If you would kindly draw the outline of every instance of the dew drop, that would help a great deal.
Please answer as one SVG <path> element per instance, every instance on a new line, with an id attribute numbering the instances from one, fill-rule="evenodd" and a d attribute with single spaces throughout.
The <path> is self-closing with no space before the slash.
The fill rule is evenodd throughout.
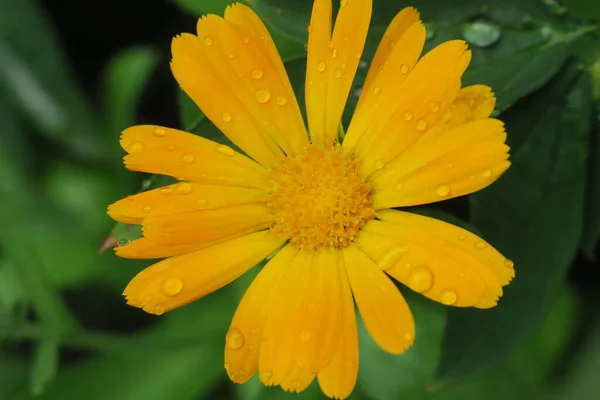
<path id="1" fill-rule="evenodd" d="M 375 95 L 379 95 L 381 91 L 381 90 L 380 86 L 376 86 L 373 90 L 373 92 Z"/>
<path id="2" fill-rule="evenodd" d="M 176 189 L 177 193 L 181 195 L 185 195 L 191 193 L 192 189 L 192 187 L 189 183 L 185 182 L 182 182 L 178 184 Z"/>
<path id="3" fill-rule="evenodd" d="M 251 74 L 252 79 L 258 80 L 258 79 L 262 78 L 263 74 L 262 70 L 258 69 L 254 70 L 253 70 Z"/>
<path id="4" fill-rule="evenodd" d="M 164 307 L 158 305 L 154 307 L 154 311 L 153 309 L 155 315 L 162 315 L 165 311 Z"/>
<path id="5" fill-rule="evenodd" d="M 325 71 L 326 67 L 326 63 L 323 61 L 318 61 L 316 67 L 317 71 L 321 72 Z"/>
<path id="6" fill-rule="evenodd" d="M 122 239 L 118 242 L 118 246 L 120 247 L 128 245 L 130 242 L 130 240 L 126 239 Z"/>
<path id="7" fill-rule="evenodd" d="M 213 41 L 212 37 L 208 36 L 207 35 L 204 39 L 204 44 L 207 46 L 211 46 L 213 45 Z"/>
<path id="8" fill-rule="evenodd" d="M 508 268 L 514 268 L 514 262 L 512 260 L 508 259 L 507 258 L 504 262 L 504 266 Z"/>
<path id="9" fill-rule="evenodd" d="M 457 299 L 457 294 L 455 291 L 451 290 L 443 290 L 441 294 L 441 300 L 442 304 L 447 305 L 452 305 L 456 303 Z"/>
<path id="10" fill-rule="evenodd" d="M 230 370 L 230 364 L 226 362 L 225 364 L 224 362 L 224 367 L 227 372 L 231 371 Z"/>
<path id="11" fill-rule="evenodd" d="M 164 195 L 171 194 L 173 191 L 174 190 L 170 187 L 162 187 L 159 192 Z"/>
<path id="12" fill-rule="evenodd" d="M 309 32 L 310 33 L 312 28 L 311 25 L 307 25 L 306 29 L 308 33 Z"/>
<path id="13" fill-rule="evenodd" d="M 166 134 L 166 130 L 163 128 L 155 128 L 153 132 L 154 136 L 159 137 L 164 137 Z"/>
<path id="14" fill-rule="evenodd" d="M 408 73 L 409 69 L 408 65 L 404 64 L 402 64 L 400 68 L 400 72 L 403 74 L 404 74 Z"/>
<path id="15" fill-rule="evenodd" d="M 407 249 L 404 247 L 394 247 L 386 252 L 379 258 L 378 263 L 379 267 L 384 270 L 389 269 L 395 266 L 406 253 Z"/>
<path id="16" fill-rule="evenodd" d="M 287 99 L 283 96 L 277 96 L 276 100 L 276 104 L 280 106 L 284 106 L 287 102 Z"/>
<path id="17" fill-rule="evenodd" d="M 269 91 L 265 89 L 260 89 L 255 92 L 257 102 L 262 104 L 267 103 L 270 99 L 271 95 Z"/>
<path id="18" fill-rule="evenodd" d="M 481 241 L 477 241 L 474 245 L 475 249 L 480 250 L 482 250 L 486 248 L 486 243 L 480 240 Z"/>
<path id="19" fill-rule="evenodd" d="M 406 333 L 403 337 L 405 341 L 409 341 L 409 342 L 413 340 L 413 335 L 410 333 Z"/>
<path id="20" fill-rule="evenodd" d="M 441 197 L 445 197 L 449 195 L 450 191 L 450 186 L 446 184 L 441 184 L 437 189 L 436 193 Z"/>
<path id="21" fill-rule="evenodd" d="M 146 205 L 144 205 L 142 209 L 143 213 L 147 213 L 146 214 L 151 212 L 152 208 L 152 206 L 148 204 Z"/>
<path id="22" fill-rule="evenodd" d="M 383 161 L 379 160 L 375 163 L 375 168 L 379 170 L 380 168 L 381 170 L 384 166 L 385 165 Z"/>
<path id="23" fill-rule="evenodd" d="M 420 131 L 424 131 L 427 127 L 427 121 L 423 119 L 422 119 L 417 122 L 417 129 Z"/>
<path id="24" fill-rule="evenodd" d="M 430 289 L 433 283 L 433 276 L 431 271 L 427 267 L 423 266 L 418 266 L 409 274 L 408 279 L 408 286 L 413 290 L 419 293 L 422 293 Z"/>
<path id="25" fill-rule="evenodd" d="M 488 47 L 494 44 L 500 40 L 502 34 L 500 26 L 488 20 L 481 19 L 466 24 L 464 25 L 462 34 L 464 39 L 471 44 L 478 47 Z"/>
<path id="26" fill-rule="evenodd" d="M 182 157 L 182 161 L 187 164 L 192 164 L 195 160 L 194 156 L 187 154 Z"/>
<path id="27" fill-rule="evenodd" d="M 340 0 L 340 7 L 345 8 L 347 6 L 348 2 L 348 0 Z"/>
<path id="28" fill-rule="evenodd" d="M 240 349 L 243 346 L 245 339 L 242 333 L 239 329 L 235 328 L 232 328 L 227 332 L 226 337 L 226 346 L 234 350 Z"/>
<path id="29" fill-rule="evenodd" d="M 342 71 L 340 69 L 336 69 L 334 74 L 337 79 L 341 78 L 342 76 Z"/>
<path id="30" fill-rule="evenodd" d="M 432 113 L 436 113 L 439 112 L 440 108 L 440 107 L 439 103 L 435 102 L 430 102 L 429 105 L 429 109 Z"/>
<path id="31" fill-rule="evenodd" d="M 128 147 L 128 148 L 129 153 L 138 153 L 144 150 L 144 145 L 140 142 L 132 142 Z"/>
<path id="32" fill-rule="evenodd" d="M 338 53 L 337 49 L 334 48 L 332 51 L 332 57 L 335 58 L 337 57 Z"/>
<path id="33" fill-rule="evenodd" d="M 230 147 L 225 145 L 218 145 L 217 147 L 217 151 L 222 154 L 229 156 L 233 156 L 235 154 L 234 150 Z"/>
<path id="34" fill-rule="evenodd" d="M 461 235 L 458 236 L 458 240 L 461 241 L 465 241 L 467 239 L 466 235 L 461 234 Z"/>
<path id="35" fill-rule="evenodd" d="M 223 112 L 222 114 L 222 118 L 224 122 L 230 122 L 232 119 L 232 115 L 227 112 Z"/>
<path id="36" fill-rule="evenodd" d="M 248 44 L 249 43 L 249 39 L 248 37 L 244 37 L 243 36 L 242 41 L 244 44 Z"/>
<path id="37" fill-rule="evenodd" d="M 492 171 L 489 169 L 487 169 L 483 171 L 482 175 L 486 178 L 490 178 L 492 175 Z"/>
<path id="38" fill-rule="evenodd" d="M 148 294 L 147 294 L 143 296 L 142 301 L 145 303 L 147 303 L 151 301 L 152 300 L 152 296 Z"/>
<path id="39" fill-rule="evenodd" d="M 412 120 L 413 119 L 413 115 L 410 111 L 406 111 L 404 114 L 404 118 L 407 122 Z"/>
<path id="40" fill-rule="evenodd" d="M 181 279 L 177 278 L 168 278 L 163 281 L 162 286 L 162 292 L 167 296 L 175 296 L 179 294 L 182 290 L 183 288 L 183 283 Z"/>
<path id="41" fill-rule="evenodd" d="M 389 40 L 388 47 L 391 50 L 395 47 L 396 43 L 395 41 L 391 40 L 390 42 Z"/>

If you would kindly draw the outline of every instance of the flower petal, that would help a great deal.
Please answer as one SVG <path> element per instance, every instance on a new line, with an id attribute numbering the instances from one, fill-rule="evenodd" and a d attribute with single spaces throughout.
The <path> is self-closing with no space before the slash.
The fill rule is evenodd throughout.
<path id="1" fill-rule="evenodd" d="M 205 241 L 211 241 L 233 235 L 255 231 L 268 227 L 274 219 L 271 208 L 261 203 L 249 203 L 235 206 L 191 212 L 183 214 L 168 215 L 143 219 L 143 232 L 145 237 L 158 244 L 167 245 L 173 245 L 192 244 Z"/>
<path id="2" fill-rule="evenodd" d="M 173 129 L 148 125 L 130 127 L 124 131 L 121 137 L 121 145 L 129 154 L 124 158 L 126 167 L 131 170 L 172 176 L 178 179 L 205 184 L 239 186 L 265 189 L 270 187 L 270 183 L 266 177 L 267 170 L 252 160 L 228 147 L 193 134 Z"/>
<path id="3" fill-rule="evenodd" d="M 107 213 L 117 220 L 121 216 L 130 219 L 139 219 L 193 212 L 202 210 L 215 209 L 243 204 L 262 202 L 266 200 L 267 193 L 260 190 L 242 187 L 232 187 L 181 182 L 175 184 L 137 194 L 118 201 L 109 206 Z"/>
<path id="4" fill-rule="evenodd" d="M 336 140 L 340 121 L 365 43 L 372 10 L 372 0 L 354 0 L 344 1 L 340 7 L 332 34 L 331 29 L 332 15 L 331 0 L 316 0 L 313 5 L 308 42 L 307 72 L 305 85 L 307 114 L 312 142 L 317 144 L 332 143 Z"/>
<path id="5" fill-rule="evenodd" d="M 387 223 L 379 221 L 370 221 L 354 242 L 381 268 L 395 279 L 416 292 L 422 294 L 432 300 L 439 302 L 443 299 L 448 302 L 453 293 L 457 294 L 452 305 L 458 307 L 468 307 L 475 306 L 480 303 L 486 291 L 486 286 L 484 282 L 474 270 L 452 258 L 446 255 L 447 246 L 436 244 L 425 245 L 409 236 L 408 232 L 397 233 L 393 229 L 386 231 L 389 227 Z"/>
<path id="6" fill-rule="evenodd" d="M 281 278 L 296 255 L 295 247 L 288 245 L 276 254 L 264 267 L 253 281 L 240 301 L 228 331 L 224 357 L 226 370 L 231 380 L 237 383 L 243 383 L 249 380 L 257 370 L 259 350 L 261 345 L 263 331 L 272 302 L 272 298 Z"/>
<path id="7" fill-rule="evenodd" d="M 299 367 L 297 364 L 294 364 L 291 371 L 286 378 L 282 381 L 280 385 L 285 391 L 299 393 L 306 389 L 313 381 L 315 377 L 315 373 L 311 372 L 304 368 Z"/>
<path id="8" fill-rule="evenodd" d="M 394 238 L 399 242 L 411 246 L 406 254 L 406 262 L 410 261 L 411 248 L 416 247 L 415 263 L 411 263 L 413 267 L 419 265 L 432 266 L 427 264 L 428 261 L 435 262 L 444 259 L 444 263 L 450 264 L 456 262 L 465 268 L 464 272 L 471 271 L 485 283 L 485 292 L 480 302 L 474 306 L 478 308 L 488 308 L 496 305 L 498 299 L 502 294 L 502 287 L 508 284 L 514 276 L 513 262 L 505 258 L 495 249 L 482 239 L 470 232 L 439 220 L 410 213 L 393 210 L 382 210 L 377 213 L 377 217 L 384 222 L 368 223 L 363 227 L 364 231 Z M 407 274 L 397 271 L 392 274 L 399 278 Z M 455 288 L 448 286 L 445 290 L 455 290 Z M 431 253 L 428 258 L 427 252 Z M 455 302 L 459 301 L 458 297 Z"/>
<path id="9" fill-rule="evenodd" d="M 170 246 L 160 245 L 152 242 L 146 238 L 144 237 L 131 241 L 128 245 L 120 246 L 115 248 L 116 255 L 120 257 L 134 259 L 156 259 L 176 256 L 192 252 L 227 240 L 231 240 L 232 237 L 205 242 L 197 244 L 191 244 Z"/>
<path id="10" fill-rule="evenodd" d="M 282 245 L 285 240 L 274 236 L 271 231 L 254 233 L 190 253 L 166 259 L 155 264 L 138 273 L 127 286 L 124 292 L 128 304 L 144 309 L 144 311 L 158 315 L 194 301 L 226 285 L 250 269 Z"/>
<path id="11" fill-rule="evenodd" d="M 346 272 L 343 268 L 341 272 L 342 278 L 341 283 L 342 305 L 343 314 L 341 335 L 339 339 L 339 343 L 331 361 L 318 375 L 318 382 L 323 392 L 330 398 L 344 399 L 350 396 L 356 383 L 358 372 L 358 362 L 359 358 L 358 345 L 357 326 L 353 299 Z"/>
<path id="12" fill-rule="evenodd" d="M 387 94 L 389 102 L 382 102 L 376 113 L 363 113 L 365 118 L 369 119 L 366 124 L 361 121 L 349 127 L 348 134 L 363 136 L 358 143 L 354 142 L 344 143 L 344 147 L 350 150 L 363 159 L 362 174 L 366 177 L 388 164 L 435 124 L 453 104 L 460 90 L 460 77 L 466 67 L 468 57 L 465 42 L 456 40 L 443 43 L 432 50 L 420 60 L 398 90 L 381 87 L 378 93 L 393 91 Z M 359 131 L 353 133 L 354 128 Z"/>
<path id="13" fill-rule="evenodd" d="M 377 265 L 360 249 L 353 244 L 341 250 L 353 295 L 366 327 L 373 340 L 385 351 L 395 354 L 401 354 L 412 345 L 415 335 L 415 327 L 413 317 L 408 305 L 399 291 L 393 283 Z"/>
<path id="14" fill-rule="evenodd" d="M 426 204 L 468 194 L 489 186 L 509 167 L 508 156 L 509 147 L 504 144 L 506 136 L 502 122 L 494 119 L 484 119 L 468 123 L 451 130 L 437 130 L 427 134 L 407 150 L 387 168 L 372 177 L 374 185 L 377 189 L 373 198 L 373 205 L 375 209 Z"/>
<path id="15" fill-rule="evenodd" d="M 400 87 L 408 75 L 409 71 L 413 69 L 422 52 L 426 36 L 426 31 L 420 20 L 418 11 L 412 7 L 406 7 L 395 16 L 383 36 L 373 59 L 363 86 L 357 107 L 357 111 L 364 104 L 368 104 L 364 113 L 372 112 L 374 104 L 383 101 L 373 89 L 378 86 L 384 85 L 388 90 L 383 95 L 390 95 L 390 91 Z"/>

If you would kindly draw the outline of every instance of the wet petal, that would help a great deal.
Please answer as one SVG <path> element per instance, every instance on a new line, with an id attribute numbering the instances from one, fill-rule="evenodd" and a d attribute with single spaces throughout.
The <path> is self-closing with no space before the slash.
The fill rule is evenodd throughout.
<path id="1" fill-rule="evenodd" d="M 190 133 L 163 127 L 148 125 L 141 125 L 126 129 L 121 136 L 121 146 L 129 153 L 124 159 L 126 167 L 131 170 L 172 176 L 178 179 L 205 184 L 238 186 L 258 188 L 270 188 L 270 183 L 266 177 L 267 171 L 254 161 L 228 147 Z"/>
<path id="2" fill-rule="evenodd" d="M 229 237 L 212 241 L 183 245 L 166 246 L 157 244 L 143 237 L 132 241 L 129 244 L 115 248 L 116 255 L 123 258 L 140 259 L 156 259 L 176 256 L 192 252 L 224 241 L 233 239 L 233 237 Z"/>
<path id="3" fill-rule="evenodd" d="M 337 139 L 338 128 L 347 99 L 364 47 L 371 15 L 372 0 L 350 0 L 342 2 L 337 16 L 333 34 L 331 28 L 332 17 L 331 0 L 316 0 L 313 5 L 308 42 L 307 72 L 305 85 L 307 114 L 311 136 L 313 144 L 332 143 Z"/>
<path id="4" fill-rule="evenodd" d="M 295 247 L 288 245 L 275 255 L 258 274 L 245 293 L 238 306 L 228 331 L 224 358 L 227 372 L 232 382 L 243 383 L 249 380 L 258 369 L 258 356 L 264 327 L 272 301 L 273 294 L 276 289 L 283 274 L 296 255 Z"/>
<path id="5" fill-rule="evenodd" d="M 158 315 L 194 301 L 226 285 L 253 267 L 282 245 L 285 240 L 274 236 L 270 231 L 251 234 L 190 253 L 166 259 L 147 268 L 136 275 L 125 289 L 124 294 L 129 305 L 144 309 L 144 311 Z"/>
<path id="6" fill-rule="evenodd" d="M 399 291 L 388 276 L 360 249 L 353 244 L 342 250 L 344 262 L 353 294 L 362 318 L 371 337 L 385 351 L 395 354 L 401 354 L 412 345 L 415 335 L 415 329 L 413 317 L 408 305 Z"/>

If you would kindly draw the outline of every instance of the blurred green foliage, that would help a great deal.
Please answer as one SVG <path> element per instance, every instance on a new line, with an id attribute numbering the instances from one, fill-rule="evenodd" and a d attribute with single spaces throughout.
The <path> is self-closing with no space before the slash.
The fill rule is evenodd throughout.
<path id="1" fill-rule="evenodd" d="M 256 271 L 200 301 L 157 318 L 125 305 L 120 295 L 128 280 L 149 262 L 119 259 L 105 249 L 140 236 L 139 228 L 121 224 L 114 226 L 105 214 L 106 205 L 130 193 L 165 184 L 168 178 L 128 173 L 120 164 L 119 131 L 135 123 L 169 124 L 230 145 L 168 76 L 169 38 L 182 31 L 194 31 L 195 19 L 206 13 L 222 13 L 229 0 L 173 0 L 165 5 L 165 37 L 113 48 L 91 75 L 72 68 L 81 55 L 65 48 L 71 39 L 59 34 L 50 16 L 56 5 L 34 0 L 0 0 L 0 217 L 4 224 L 0 232 L 0 399 L 90 399 L 145 400 L 223 398 L 262 400 L 294 397 L 278 389 L 262 387 L 256 378 L 241 386 L 229 383 L 222 367 L 224 336 L 237 303 Z M 393 14 L 407 5 L 417 6 L 428 29 L 427 49 L 449 39 L 465 38 L 473 49 L 473 61 L 464 78 L 464 84 L 483 83 L 492 86 L 498 97 L 496 113 L 506 124 L 513 165 L 495 185 L 473 196 L 415 210 L 465 227 L 481 234 L 515 262 L 517 275 L 497 307 L 491 310 L 449 310 L 402 289 L 415 315 L 418 333 L 415 345 L 403 356 L 391 356 L 378 349 L 360 324 L 360 374 L 352 399 L 587 399 L 597 398 L 600 348 L 598 241 L 600 237 L 600 33 L 600 2 L 581 0 L 374 0 L 373 20 L 364 57 L 359 68 L 344 117 L 347 125 L 377 44 Z M 302 105 L 306 32 L 312 0 L 245 0 L 267 21 Z M 144 19 L 143 4 L 134 2 L 129 19 Z M 315 384 L 298 398 L 324 398 Z M 103 43 L 105 31 L 87 33 Z M 122 5 L 116 2 L 109 7 L 108 16 Z M 90 76 L 83 86 L 76 76 Z"/>

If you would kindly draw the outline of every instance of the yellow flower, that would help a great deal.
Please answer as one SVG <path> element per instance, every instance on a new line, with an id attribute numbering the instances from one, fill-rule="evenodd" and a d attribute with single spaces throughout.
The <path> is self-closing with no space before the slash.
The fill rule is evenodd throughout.
<path id="1" fill-rule="evenodd" d="M 352 392 L 358 372 L 358 345 L 354 301 L 372 338 L 385 351 L 399 355 L 412 345 L 416 331 L 409 307 L 390 277 L 433 300 L 457 307 L 493 308 L 514 275 L 513 263 L 476 235 L 447 223 L 391 208 L 426 204 L 475 192 L 494 182 L 510 165 L 503 122 L 489 118 L 496 102 L 489 87 L 478 85 L 461 88 L 461 76 L 469 64 L 471 54 L 462 40 L 445 42 L 420 58 L 426 34 L 416 9 L 406 7 L 393 19 L 375 55 L 352 120 L 342 141 L 338 136 L 341 117 L 362 54 L 371 14 L 371 0 L 342 0 L 332 34 L 332 1 L 315 0 L 309 30 L 307 70 L 305 88 L 308 133 L 283 64 L 266 28 L 256 14 L 241 3 L 228 7 L 223 18 L 211 14 L 198 20 L 197 35 L 183 34 L 172 41 L 172 70 L 177 82 L 215 125 L 249 156 L 193 134 L 156 126 L 136 126 L 125 130 L 121 139 L 128 169 L 173 176 L 181 182 L 126 198 L 110 206 L 108 215 L 121 222 L 142 224 L 144 237 L 116 250 L 119 256 L 134 258 L 167 258 L 140 272 L 125 289 L 127 303 L 158 315 L 200 298 L 232 282 L 261 261 L 273 255 L 244 294 L 226 336 L 224 363 L 231 380 L 242 384 L 258 372 L 262 382 L 300 393 L 317 377 L 324 394 L 343 399 Z"/>

